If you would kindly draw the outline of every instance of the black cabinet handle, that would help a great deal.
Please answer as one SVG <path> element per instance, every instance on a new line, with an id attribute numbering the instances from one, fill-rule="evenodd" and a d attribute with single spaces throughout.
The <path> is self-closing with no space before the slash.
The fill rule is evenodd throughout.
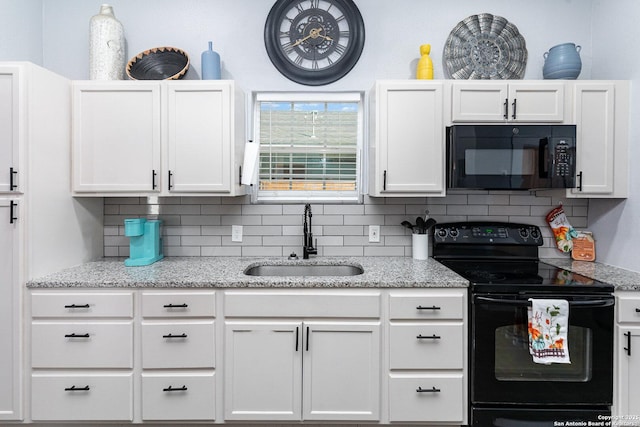
<path id="1" fill-rule="evenodd" d="M 506 121 L 508 118 L 508 98 L 505 98 L 504 107 L 504 116 L 503 116 Z"/>
<path id="2" fill-rule="evenodd" d="M 296 335 L 295 350 L 297 353 L 299 346 L 299 327 L 296 327 Z"/>
<path id="3" fill-rule="evenodd" d="M 239 168 L 239 179 L 238 184 L 241 185 L 242 181 L 242 165 L 240 165 Z"/>
<path id="4" fill-rule="evenodd" d="M 79 391 L 89 391 L 90 389 L 89 385 L 88 385 L 84 387 L 77 387 L 75 385 L 66 388 L 63 390 L 72 392 Z"/>
<path id="5" fill-rule="evenodd" d="M 156 181 L 156 176 L 157 174 L 155 170 L 152 170 L 152 190 L 155 190 L 157 186 Z"/>
<path id="6" fill-rule="evenodd" d="M 307 325 L 306 330 L 306 351 L 309 351 L 309 347 L 310 335 L 309 328 Z"/>
<path id="7" fill-rule="evenodd" d="M 171 190 L 173 186 L 172 182 L 172 178 L 173 174 L 169 169 L 168 174 L 168 190 Z"/>
<path id="8" fill-rule="evenodd" d="M 71 304 L 69 305 L 65 305 L 64 308 L 73 309 L 79 309 L 86 308 L 90 308 L 90 305 L 88 304 Z"/>
<path id="9" fill-rule="evenodd" d="M 17 206 L 18 206 L 16 202 L 12 201 L 10 201 L 10 219 L 9 223 L 12 224 L 16 222 L 18 218 L 17 217 L 15 213 Z"/>
<path id="10" fill-rule="evenodd" d="M 188 306 L 188 304 L 185 303 L 181 304 L 166 304 L 162 307 L 170 309 L 173 308 L 187 308 Z"/>
<path id="11" fill-rule="evenodd" d="M 416 307 L 417 310 L 440 310 L 441 308 L 442 307 L 434 306 L 427 307 L 419 305 L 419 306 Z"/>
<path id="12" fill-rule="evenodd" d="M 90 338 L 90 334 L 89 333 L 81 334 L 72 333 L 70 334 L 65 334 L 64 338 Z"/>
<path id="13" fill-rule="evenodd" d="M 623 334 L 627 337 L 627 347 L 624 347 L 624 349 L 629 357 L 630 355 L 631 357 L 631 332 L 629 331 Z"/>
<path id="14" fill-rule="evenodd" d="M 176 335 L 169 333 L 171 334 L 163 335 L 163 338 L 171 339 L 174 338 L 187 338 L 187 334 L 186 333 L 178 334 L 180 335 Z"/>
<path id="15" fill-rule="evenodd" d="M 578 179 L 578 183 L 579 183 L 577 188 L 581 193 L 583 190 L 583 172 L 581 171 L 577 174 Z"/>
<path id="16" fill-rule="evenodd" d="M 416 392 L 421 393 L 437 393 L 441 392 L 441 390 L 436 388 L 437 387 L 433 387 L 430 389 L 423 389 L 420 387 L 419 386 L 416 390 Z"/>
<path id="17" fill-rule="evenodd" d="M 14 175 L 17 175 L 18 172 L 12 167 L 10 167 L 10 181 L 9 190 L 12 191 L 18 187 L 16 183 L 15 185 L 14 179 Z"/>
<path id="18" fill-rule="evenodd" d="M 434 334 L 430 336 L 424 336 L 420 334 L 415 338 L 420 339 L 431 339 L 435 340 L 437 339 L 441 339 L 441 336 L 438 336 Z"/>
<path id="19" fill-rule="evenodd" d="M 636 308 L 635 311 L 636 313 L 640 313 L 640 308 Z"/>
<path id="20" fill-rule="evenodd" d="M 177 387 L 175 388 L 171 386 L 168 387 L 163 389 L 164 392 L 169 392 L 182 391 L 186 391 L 189 389 L 184 385 L 181 387 Z"/>
<path id="21" fill-rule="evenodd" d="M 517 99 L 514 99 L 513 103 L 512 104 L 512 119 L 516 120 L 516 113 L 517 103 Z"/>
<path id="22" fill-rule="evenodd" d="M 387 173 L 387 172 L 385 169 L 383 172 L 383 191 L 386 191 Z"/>

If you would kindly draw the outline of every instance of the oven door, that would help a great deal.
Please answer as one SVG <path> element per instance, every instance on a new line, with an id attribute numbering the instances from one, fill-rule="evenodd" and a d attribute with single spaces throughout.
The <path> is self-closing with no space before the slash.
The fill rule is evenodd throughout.
<path id="1" fill-rule="evenodd" d="M 472 416 L 473 420 L 471 426 L 476 427 L 544 427 L 565 426 L 572 425 L 576 426 L 599 425 L 611 425 L 611 412 L 607 409 L 585 408 L 579 409 L 545 408 L 544 410 L 532 408 L 474 408 Z"/>
<path id="2" fill-rule="evenodd" d="M 484 404 L 577 405 L 610 405 L 612 401 L 613 379 L 613 342 L 614 298 L 610 295 L 591 296 L 577 295 L 477 294 L 472 297 L 471 386 L 471 402 Z M 533 362 L 528 346 L 527 314 L 528 298 L 553 298 L 569 300 L 569 317 L 568 336 L 570 364 L 538 364 Z"/>

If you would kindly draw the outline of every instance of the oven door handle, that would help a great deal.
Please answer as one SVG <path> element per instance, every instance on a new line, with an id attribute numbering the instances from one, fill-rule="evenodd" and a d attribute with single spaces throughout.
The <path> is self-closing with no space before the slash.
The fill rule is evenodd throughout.
<path id="1" fill-rule="evenodd" d="M 570 306 L 585 307 L 604 307 L 613 306 L 615 300 L 612 298 L 607 298 L 603 299 L 592 300 L 582 301 L 568 301 Z M 527 300 L 519 299 L 515 300 L 511 299 L 505 299 L 488 297 L 480 296 L 475 296 L 479 301 L 486 302 L 495 303 L 514 306 L 531 306 L 531 302 Z"/>

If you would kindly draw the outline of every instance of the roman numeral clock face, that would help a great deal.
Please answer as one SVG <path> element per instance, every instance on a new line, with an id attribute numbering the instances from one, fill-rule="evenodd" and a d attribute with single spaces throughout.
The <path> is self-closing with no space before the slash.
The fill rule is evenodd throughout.
<path id="1" fill-rule="evenodd" d="M 306 85 L 315 86 L 329 84 L 345 76 L 356 65 L 364 46 L 365 35 L 364 24 L 361 14 L 352 0 L 277 0 L 266 19 L 264 38 L 267 52 L 274 66 L 285 76 L 291 80 Z"/>

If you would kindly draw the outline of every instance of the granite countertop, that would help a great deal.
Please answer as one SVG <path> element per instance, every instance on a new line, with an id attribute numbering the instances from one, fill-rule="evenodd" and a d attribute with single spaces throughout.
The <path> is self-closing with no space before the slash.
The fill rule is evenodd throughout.
<path id="1" fill-rule="evenodd" d="M 614 286 L 616 290 L 623 291 L 621 290 L 640 291 L 640 273 L 596 262 L 576 261 L 564 258 L 560 259 L 546 258 L 541 261 L 570 271 Z"/>
<path id="2" fill-rule="evenodd" d="M 266 287 L 279 288 L 296 287 L 319 288 L 376 288 L 467 287 L 469 282 L 431 258 L 424 260 L 414 260 L 408 257 L 369 257 L 347 258 L 314 257 L 308 260 L 299 260 L 291 261 L 283 258 L 197 257 L 167 257 L 151 265 L 140 267 L 124 267 L 124 258 L 106 258 L 66 269 L 59 272 L 29 281 L 26 285 L 31 288 L 71 288 L 75 287 L 92 288 L 112 287 L 125 288 L 177 288 L 181 287 L 198 288 L 262 288 Z M 248 276 L 243 273 L 246 268 L 260 264 L 280 265 L 285 264 L 354 264 L 364 268 L 364 273 L 356 276 L 314 276 L 282 277 Z"/>

